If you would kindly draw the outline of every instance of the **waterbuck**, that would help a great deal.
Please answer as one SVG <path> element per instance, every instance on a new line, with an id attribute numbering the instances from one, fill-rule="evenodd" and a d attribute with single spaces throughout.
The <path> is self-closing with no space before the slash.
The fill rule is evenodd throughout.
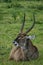
<path id="1" fill-rule="evenodd" d="M 33 13 L 33 16 L 34 20 L 32 25 L 29 29 L 28 28 L 26 32 L 23 32 L 23 30 L 25 22 L 25 12 L 24 14 L 24 20 L 19 33 L 17 37 L 16 38 L 13 43 L 14 43 L 15 47 L 15 48 L 12 49 L 10 55 L 10 59 L 13 59 L 17 61 L 20 60 L 26 60 L 37 59 L 39 55 L 39 53 L 37 47 L 33 45 L 31 39 L 28 37 L 30 36 L 26 34 L 31 31 L 35 24 L 35 17 Z"/>

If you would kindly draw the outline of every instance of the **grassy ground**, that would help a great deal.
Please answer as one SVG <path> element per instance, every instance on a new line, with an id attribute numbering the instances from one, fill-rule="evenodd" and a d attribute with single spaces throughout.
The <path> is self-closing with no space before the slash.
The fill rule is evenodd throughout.
<path id="1" fill-rule="evenodd" d="M 5 3 L 0 3 L 0 65 L 43 65 L 43 1 L 38 1 L 40 2 L 36 1 L 30 1 L 32 2 L 28 1 L 17 1 L 19 2 Z M 33 22 L 33 11 L 35 13 L 36 21 L 35 26 L 32 31 L 31 31 L 27 34 L 32 35 L 36 35 L 36 36 L 35 40 L 32 40 L 33 44 L 37 46 L 39 51 L 39 58 L 36 60 L 28 61 L 24 62 L 23 60 L 23 62 L 19 62 L 11 61 L 8 60 L 9 54 L 13 45 L 12 43 L 13 41 L 16 37 L 19 32 L 21 25 L 21 24 L 23 20 L 23 15 L 25 11 L 26 15 L 26 22 L 24 31 L 26 31 L 27 28 L 30 27 Z"/>

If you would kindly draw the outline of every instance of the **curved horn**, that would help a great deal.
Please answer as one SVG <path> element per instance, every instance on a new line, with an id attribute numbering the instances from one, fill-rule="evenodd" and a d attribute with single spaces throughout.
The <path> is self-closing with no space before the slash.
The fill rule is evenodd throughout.
<path id="1" fill-rule="evenodd" d="M 24 19 L 20 30 L 20 34 L 22 32 L 24 27 L 25 21 L 25 12 L 24 14 Z"/>
<path id="2" fill-rule="evenodd" d="M 26 32 L 26 34 L 30 31 L 31 31 L 34 26 L 35 22 L 35 15 L 33 14 L 34 21 L 32 25 Z"/>
<path id="3" fill-rule="evenodd" d="M 23 30 L 25 22 L 25 12 L 24 14 L 24 18 L 20 31 L 18 35 L 14 41 L 16 41 L 19 37 Z M 13 41 L 13 43 L 14 43 L 14 42 Z"/>

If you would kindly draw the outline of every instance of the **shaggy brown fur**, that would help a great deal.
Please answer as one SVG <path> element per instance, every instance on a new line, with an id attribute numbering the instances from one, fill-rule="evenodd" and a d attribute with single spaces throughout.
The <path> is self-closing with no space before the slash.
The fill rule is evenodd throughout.
<path id="1" fill-rule="evenodd" d="M 37 47 L 33 45 L 30 39 L 28 39 L 27 42 L 26 47 L 27 49 L 26 56 L 28 60 L 35 59 L 37 59 L 39 55 L 39 53 Z"/>
<path id="2" fill-rule="evenodd" d="M 16 47 L 12 48 L 9 59 L 12 60 L 12 59 L 16 61 L 24 60 L 25 58 L 24 54 L 23 49 L 18 46 L 19 47 Z"/>

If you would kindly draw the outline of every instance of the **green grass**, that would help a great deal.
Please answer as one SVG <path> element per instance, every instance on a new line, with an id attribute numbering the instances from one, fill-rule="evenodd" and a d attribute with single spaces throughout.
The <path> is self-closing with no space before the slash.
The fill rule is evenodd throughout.
<path id="1" fill-rule="evenodd" d="M 40 2 L 36 1 L 16 1 L 18 2 L 6 3 L 0 3 L 0 65 L 43 65 L 43 1 L 38 1 Z M 21 25 L 23 20 L 23 15 L 25 11 L 26 15 L 26 21 L 24 30 L 25 32 L 27 28 L 30 27 L 33 22 L 33 11 L 35 13 L 36 21 L 34 28 L 27 34 L 32 35 L 36 35 L 36 38 L 33 40 L 32 41 L 34 45 L 36 45 L 39 51 L 39 58 L 36 60 L 29 61 L 23 62 L 25 61 L 21 62 L 9 61 L 8 59 L 11 49 L 13 46 L 12 41 L 13 43 L 13 41 L 16 37 L 20 30 Z"/>

